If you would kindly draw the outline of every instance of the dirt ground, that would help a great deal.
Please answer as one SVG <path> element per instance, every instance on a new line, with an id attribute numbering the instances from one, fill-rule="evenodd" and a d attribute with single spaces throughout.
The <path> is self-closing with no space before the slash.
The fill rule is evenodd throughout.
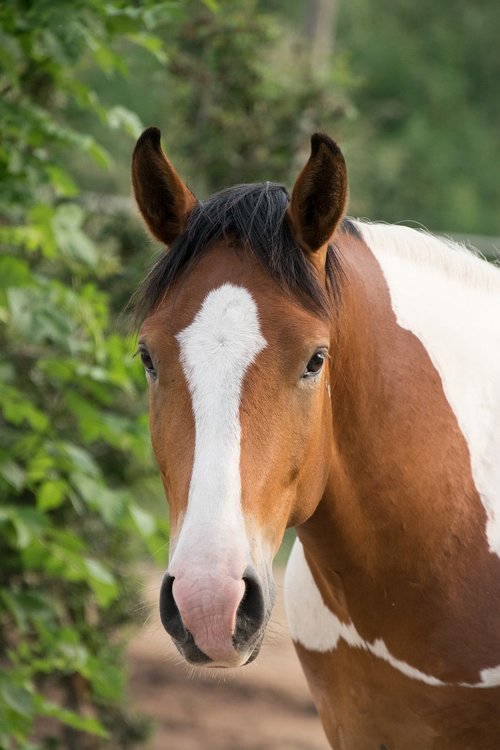
<path id="1" fill-rule="evenodd" d="M 131 642 L 129 649 L 130 690 L 134 706 L 139 712 L 152 718 L 156 730 L 144 750 L 327 750 L 328 746 L 287 631 L 281 592 L 282 572 L 276 574 L 278 586 L 278 599 L 263 647 L 256 661 L 241 669 L 205 673 L 189 669 L 181 660 L 160 623 L 156 603 L 162 573 L 148 574 L 146 583 L 148 596 L 154 604 L 148 621 Z"/>

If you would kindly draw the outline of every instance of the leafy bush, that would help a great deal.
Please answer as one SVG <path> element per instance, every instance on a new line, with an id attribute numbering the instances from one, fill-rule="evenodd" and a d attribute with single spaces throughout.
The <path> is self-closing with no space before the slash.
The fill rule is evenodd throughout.
<path id="1" fill-rule="evenodd" d="M 417 4 L 409 0 L 368 3 L 364 0 L 339 3 L 338 50 L 349 55 L 350 68 L 359 81 L 352 98 L 359 114 L 350 134 L 351 156 L 349 161 L 354 213 L 386 221 L 419 220 L 431 230 L 500 235 L 498 161 L 498 124 L 500 116 L 500 101 L 497 95 L 500 66 L 497 24 L 498 4 L 495 0 L 473 3 L 462 0 L 440 4 L 427 0 Z"/>
<path id="2" fill-rule="evenodd" d="M 132 343 L 118 333 L 110 317 L 112 281 L 122 274 L 120 253 L 105 243 L 99 249 L 86 230 L 87 212 L 78 201 L 78 185 L 62 165 L 76 149 L 105 167 L 111 163 L 108 155 L 92 137 L 65 124 L 64 113 L 69 102 L 93 113 L 109 125 L 135 135 L 141 126 L 136 116 L 122 108 L 106 109 L 78 75 L 78 64 L 90 56 L 102 69 L 123 71 L 125 64 L 110 45 L 115 35 L 125 36 L 161 57 L 161 40 L 151 32 L 168 13 L 168 4 L 149 2 L 136 6 L 113 0 L 108 2 L 18 1 L 0 4 L 0 119 L 3 128 L 0 143 L 0 473 L 0 748 L 43 747 L 96 748 L 103 737 L 124 748 L 143 733 L 143 727 L 125 714 L 122 705 L 123 674 L 119 630 L 139 609 L 129 561 L 140 538 L 153 550 L 166 543 L 166 530 L 139 503 L 150 491 L 151 460 L 140 366 L 131 366 Z"/>
<path id="3" fill-rule="evenodd" d="M 220 0 L 218 14 L 194 0 L 186 0 L 184 14 L 174 19 L 165 32 L 169 53 L 164 106 L 168 111 L 167 145 L 195 192 L 201 196 L 230 184 L 271 179 L 291 185 L 309 152 L 309 138 L 316 129 L 339 134 L 351 117 L 351 107 L 345 91 L 353 84 L 342 57 L 338 56 L 326 66 L 318 67 L 312 63 L 307 39 L 302 38 L 289 24 L 289 19 L 281 17 L 269 10 L 269 4 L 250 0 L 239 2 Z M 186 128 L 186 123 L 193 123 L 193 128 Z"/>
<path id="4" fill-rule="evenodd" d="M 158 124 L 169 123 L 167 147 L 181 167 L 198 170 L 192 181 L 200 193 L 243 179 L 286 179 L 303 163 L 303 153 L 293 162 L 312 130 L 346 118 L 347 105 L 342 94 L 346 76 L 341 65 L 320 75 L 308 67 L 298 39 L 289 36 L 274 16 L 260 12 L 257 2 L 238 3 L 189 0 L 185 3 L 123 0 L 15 0 L 0 4 L 0 183 L 0 538 L 0 748 L 70 748 L 127 747 L 143 734 L 143 726 L 124 711 L 122 699 L 121 631 L 138 610 L 130 563 L 141 538 L 152 555 L 159 548 L 164 559 L 167 529 L 146 510 L 150 496 L 159 491 L 151 477 L 151 457 L 140 364 L 131 365 L 132 344 L 116 331 L 113 320 L 135 283 L 141 243 L 129 219 L 91 217 L 78 187 L 97 185 L 91 161 L 128 181 L 128 160 L 118 134 L 137 135 L 141 126 L 138 117 L 119 102 L 131 101 L 158 115 Z M 116 75 L 128 72 L 123 50 L 134 65 L 113 107 L 104 106 L 97 91 L 116 96 Z M 122 162 L 113 164 L 103 139 Z M 146 55 L 154 59 L 154 70 L 143 63 Z"/>

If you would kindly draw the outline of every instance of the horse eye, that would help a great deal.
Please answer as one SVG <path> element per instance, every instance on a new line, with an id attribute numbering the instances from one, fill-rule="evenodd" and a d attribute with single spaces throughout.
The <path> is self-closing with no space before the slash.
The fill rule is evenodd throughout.
<path id="1" fill-rule="evenodd" d="M 311 358 L 308 363 L 302 377 L 305 378 L 316 375 L 321 371 L 324 362 L 326 357 L 326 353 L 322 351 L 317 351 Z"/>
<path id="2" fill-rule="evenodd" d="M 151 357 L 149 353 L 146 349 L 141 348 L 139 351 L 142 363 L 146 371 L 151 374 L 156 375 L 155 367 Z"/>

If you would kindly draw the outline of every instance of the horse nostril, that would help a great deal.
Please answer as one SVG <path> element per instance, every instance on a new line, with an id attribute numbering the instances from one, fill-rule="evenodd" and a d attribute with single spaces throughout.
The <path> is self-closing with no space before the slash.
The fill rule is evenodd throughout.
<path id="1" fill-rule="evenodd" d="M 173 594 L 173 589 L 174 577 L 165 573 L 161 587 L 159 600 L 161 621 L 165 629 L 176 641 L 182 642 L 186 641 L 187 633 Z"/>
<path id="2" fill-rule="evenodd" d="M 192 635 L 184 625 L 181 615 L 174 598 L 173 591 L 174 578 L 168 574 L 165 574 L 161 587 L 159 600 L 161 621 L 166 631 L 172 638 L 176 646 L 188 661 L 194 664 L 205 664 L 211 661 L 210 657 L 200 650 L 196 644 Z"/>
<path id="3" fill-rule="evenodd" d="M 243 578 L 245 585 L 245 592 L 238 607 L 234 639 L 236 643 L 244 641 L 250 637 L 261 628 L 264 621 L 265 613 L 265 608 L 263 592 L 255 570 L 249 566 L 245 571 Z"/>

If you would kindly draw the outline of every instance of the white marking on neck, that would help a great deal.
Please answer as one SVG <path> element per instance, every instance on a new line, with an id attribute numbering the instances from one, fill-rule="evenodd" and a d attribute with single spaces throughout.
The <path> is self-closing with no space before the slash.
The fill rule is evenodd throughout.
<path id="1" fill-rule="evenodd" d="M 241 506 L 240 450 L 241 430 L 239 413 L 242 387 L 246 372 L 266 343 L 261 333 L 256 303 L 246 288 L 225 284 L 208 294 L 191 324 L 177 335 L 181 353 L 181 363 L 191 396 L 195 423 L 195 452 L 186 515 L 175 549 L 174 557 L 182 551 L 196 551 L 198 544 L 214 545 L 214 540 L 207 538 L 211 529 L 218 535 L 227 531 L 248 548 Z"/>
<path id="2" fill-rule="evenodd" d="M 487 515 L 486 532 L 490 551 L 500 557 L 500 328 L 500 271 L 459 247 L 430 235 L 401 226 L 357 223 L 358 227 L 381 267 L 387 283 L 398 324 L 419 338 L 441 378 L 444 391 L 468 445 L 474 482 Z"/>
<path id="3" fill-rule="evenodd" d="M 301 542 L 297 539 L 291 552 L 286 571 L 284 585 L 285 606 L 289 628 L 293 639 L 309 650 L 323 653 L 335 650 L 341 639 L 352 648 L 362 649 L 387 662 L 395 669 L 408 677 L 431 686 L 457 686 L 473 688 L 487 688 L 500 685 L 500 666 L 482 670 L 480 674 L 481 680 L 477 683 L 448 683 L 423 672 L 392 655 L 382 639 L 369 642 L 363 639 L 352 622 L 342 623 L 325 604 L 307 563 Z"/>

